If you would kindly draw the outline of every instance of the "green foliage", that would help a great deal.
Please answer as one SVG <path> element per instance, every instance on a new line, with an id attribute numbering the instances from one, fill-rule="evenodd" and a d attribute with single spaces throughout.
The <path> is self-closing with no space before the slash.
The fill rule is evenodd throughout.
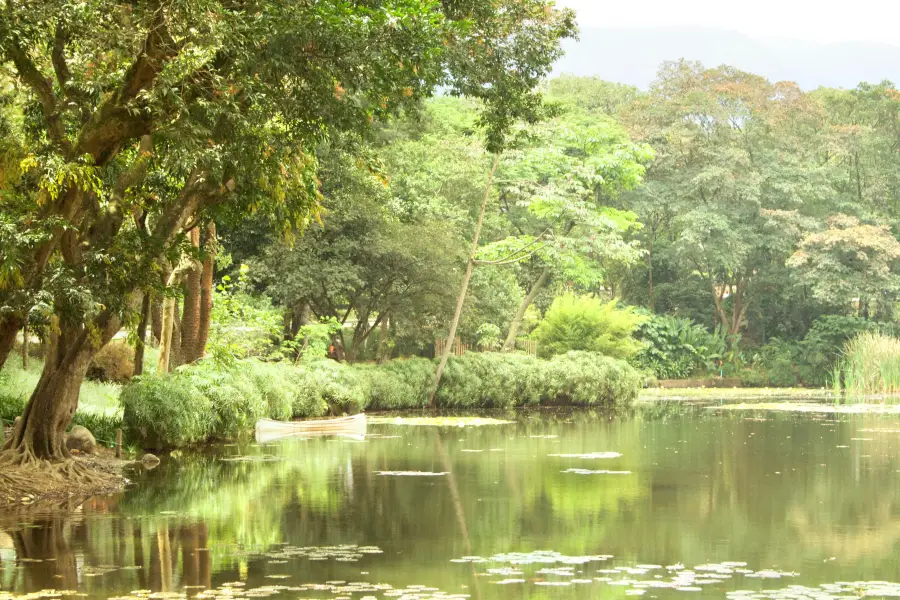
<path id="1" fill-rule="evenodd" d="M 546 362 L 526 355 L 511 353 L 467 353 L 461 357 L 450 357 L 435 398 L 439 406 L 451 408 L 507 408 L 519 405 L 531 405 L 539 403 L 546 396 L 544 387 Z"/>
<path id="2" fill-rule="evenodd" d="M 643 378 L 637 371 L 624 361 L 590 352 L 569 352 L 562 355 L 553 356 L 547 368 L 545 397 L 551 400 L 561 401 L 579 405 L 610 405 L 631 400 L 636 397 L 643 383 Z"/>
<path id="3" fill-rule="evenodd" d="M 866 319 L 857 317 L 836 315 L 827 315 L 817 318 L 801 343 L 801 357 L 800 372 L 803 382 L 809 385 L 824 386 L 832 379 L 834 366 L 838 363 L 846 343 L 860 333 L 884 327 Z"/>
<path id="4" fill-rule="evenodd" d="M 280 312 L 273 308 L 269 299 L 264 296 L 254 296 L 249 293 L 249 267 L 241 264 L 238 271 L 238 281 L 234 283 L 230 275 L 225 275 L 215 289 L 207 350 L 214 359 L 224 365 L 228 365 L 234 361 L 252 357 L 264 356 L 270 352 L 274 342 L 278 340 L 283 326 L 283 320 Z"/>
<path id="5" fill-rule="evenodd" d="M 568 294 L 555 299 L 541 322 L 533 333 L 533 337 L 538 340 L 540 352 L 550 356 L 576 350 L 595 352 L 617 358 L 627 358 L 637 353 L 643 347 L 632 336 L 642 318 L 631 309 L 618 309 L 616 301 L 604 303 L 593 297 Z"/>
<path id="6" fill-rule="evenodd" d="M 210 399 L 198 390 L 191 379 L 181 370 L 169 376 L 148 375 L 137 378 L 122 390 L 123 424 L 128 438 L 139 442 L 146 448 L 159 448 L 187 446 L 208 440 L 213 436 L 216 417 Z"/>
<path id="7" fill-rule="evenodd" d="M 840 372 L 843 386 L 851 401 L 864 400 L 864 396 L 870 394 L 888 394 L 889 401 L 895 401 L 896 396 L 891 396 L 900 392 L 900 339 L 895 337 L 875 332 L 863 332 L 847 343 L 841 363 Z"/>
<path id="8" fill-rule="evenodd" d="M 879 301 L 886 293 L 895 294 L 900 291 L 900 242 L 895 238 L 888 225 L 873 225 L 860 223 L 859 218 L 838 214 L 828 218 L 828 228 L 823 231 L 811 233 L 799 244 L 799 248 L 787 263 L 799 271 L 799 280 L 810 288 L 815 298 L 825 303 L 833 305 L 847 304 L 855 298 L 861 298 L 865 301 Z"/>
<path id="9" fill-rule="evenodd" d="M 483 351 L 491 351 L 498 350 L 501 345 L 501 337 L 502 333 L 499 327 L 491 323 L 485 323 L 478 328 L 476 332 L 477 342 L 478 347 Z"/>
<path id="10" fill-rule="evenodd" d="M 163 378 L 154 375 L 137 378 L 122 391 L 123 421 L 129 439 L 153 448 L 180 447 L 215 439 L 234 439 L 251 432 L 258 418 L 303 418 L 363 411 L 420 408 L 426 405 L 434 378 L 434 361 L 423 359 L 396 360 L 386 364 L 353 366 L 329 360 L 293 365 L 285 363 L 264 363 L 252 359 L 238 362 L 234 368 L 224 369 L 212 362 L 181 368 Z M 451 358 L 435 400 L 438 408 L 499 408 L 543 404 L 609 405 L 632 401 L 641 387 L 642 376 L 625 362 L 594 353 L 572 352 L 547 361 L 517 353 L 473 353 Z"/>
<path id="11" fill-rule="evenodd" d="M 86 375 L 87 379 L 104 382 L 125 383 L 130 380 L 134 373 L 135 368 L 134 361 L 134 349 L 126 343 L 114 342 L 108 344 L 97 353 L 91 362 Z"/>
<path id="12" fill-rule="evenodd" d="M 15 418 L 23 414 L 25 407 L 25 403 L 23 397 L 18 395 L 12 395 L 4 393 L 0 393 L 0 421 L 8 423 L 13 422 Z M 8 375 L 0 373 L 0 383 L 2 385 L 4 377 L 8 378 Z"/>
<path id="13" fill-rule="evenodd" d="M 123 429 L 124 434 L 122 415 L 117 412 L 113 413 L 109 413 L 89 411 L 77 411 L 73 417 L 72 426 L 81 426 L 87 428 L 92 434 L 98 443 L 110 448 L 115 447 L 116 433 L 117 429 Z"/>
<path id="14" fill-rule="evenodd" d="M 644 319 L 636 326 L 634 337 L 645 345 L 633 358 L 632 363 L 640 368 L 653 373 L 657 377 L 663 379 L 673 379 L 686 378 L 708 369 L 719 355 L 719 338 L 688 319 L 640 312 Z"/>
<path id="15" fill-rule="evenodd" d="M 756 368 L 748 368 L 740 370 L 739 375 L 742 387 L 753 388 L 758 388 L 767 387 L 769 384 L 769 380 L 767 374 L 764 370 Z"/>

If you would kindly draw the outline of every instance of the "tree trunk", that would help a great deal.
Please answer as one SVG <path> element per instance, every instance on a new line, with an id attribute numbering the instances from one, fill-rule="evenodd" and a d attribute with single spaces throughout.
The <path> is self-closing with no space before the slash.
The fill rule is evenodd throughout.
<path id="1" fill-rule="evenodd" d="M 528 308 L 532 303 L 549 278 L 549 268 L 544 268 L 539 277 L 534 283 L 518 309 L 510 325 L 509 331 L 503 346 L 503 351 L 511 351 L 515 349 L 515 344 L 521 324 Z"/>
<path id="2" fill-rule="evenodd" d="M 377 353 L 377 364 L 383 364 L 387 361 L 386 348 L 387 350 L 386 340 L 388 336 L 390 319 L 390 316 L 385 316 L 380 325 Z"/>
<path id="3" fill-rule="evenodd" d="M 197 343 L 194 360 L 200 359 L 205 355 L 209 334 L 213 304 L 213 283 L 217 250 L 216 229 L 215 223 L 211 221 L 207 227 L 205 245 L 205 255 L 202 268 L 202 274 L 200 288 L 200 307 Z"/>
<path id="4" fill-rule="evenodd" d="M 442 377 L 443 372 L 449 359 L 461 315 L 475 263 L 484 216 L 495 174 L 500 161 L 500 153 L 494 155 L 492 166 L 485 186 L 484 193 L 474 233 L 472 246 L 469 256 L 465 273 L 447 338 L 448 342 L 445 346 L 438 366 L 435 375 L 434 385 L 430 395 L 428 405 L 433 405 L 435 396 Z"/>
<path id="5" fill-rule="evenodd" d="M 655 312 L 654 278 L 653 280 L 653 238 L 652 233 L 648 240 L 648 269 L 649 299 L 649 309 Z"/>
<path id="6" fill-rule="evenodd" d="M 3 367 L 11 352 L 14 346 L 18 332 L 24 325 L 23 320 L 16 316 L 11 315 L 0 319 L 0 368 Z"/>
<path id="7" fill-rule="evenodd" d="M 12 462 L 22 465 L 37 461 L 61 462 L 71 457 L 65 446 L 65 433 L 77 408 L 80 388 L 91 360 L 102 347 L 110 341 L 120 326 L 120 321 L 115 317 L 104 314 L 90 327 L 53 326 L 46 359 L 41 377 L 27 405 L 20 422 L 5 445 L 1 462 Z M 100 330 L 100 343 L 95 346 L 92 331 Z"/>
<path id="8" fill-rule="evenodd" d="M 151 336 L 157 345 L 161 344 L 162 338 L 162 331 L 164 298 L 154 293 L 151 303 L 151 322 L 150 320 Z"/>
<path id="9" fill-rule="evenodd" d="M 140 322 L 139 320 L 137 331 L 137 341 L 135 349 L 134 362 L 134 375 L 142 375 L 145 354 L 146 338 L 148 323 L 151 317 L 152 292 L 148 290 L 143 295 Z"/>
<path id="10" fill-rule="evenodd" d="M 190 363 L 197 359 L 200 321 L 201 301 L 201 289 L 202 267 L 200 263 L 193 263 L 186 273 L 184 287 L 183 312 L 181 322 L 181 338 L 176 338 L 180 343 L 180 352 L 183 363 Z M 196 227 L 190 231 L 189 235 L 192 246 L 197 250 L 200 246 L 200 229 Z"/>
<path id="11" fill-rule="evenodd" d="M 23 326 L 22 360 L 23 366 L 23 370 L 28 370 L 29 364 L 29 358 L 28 354 L 29 350 L 29 335 L 28 322 L 25 318 Z"/>
<path id="12" fill-rule="evenodd" d="M 163 302 L 161 321 L 160 346 L 159 344 L 160 353 L 157 366 L 157 374 L 164 374 L 169 372 L 171 348 L 172 348 L 173 331 L 176 299 L 167 297 Z"/>

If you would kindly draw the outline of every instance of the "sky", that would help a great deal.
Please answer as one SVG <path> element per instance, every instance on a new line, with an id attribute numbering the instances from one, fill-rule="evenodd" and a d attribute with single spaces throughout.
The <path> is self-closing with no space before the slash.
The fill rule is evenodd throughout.
<path id="1" fill-rule="evenodd" d="M 630 2 L 621 0 L 557 0 L 558 5 L 576 9 L 581 27 L 647 27 L 670 26 L 704 26 L 735 30 L 754 37 L 781 37 L 826 43 L 853 41 L 881 42 L 900 46 L 900 2 L 896 0 L 855 0 L 849 3 L 845 0 L 751 0 L 638 0 Z"/>

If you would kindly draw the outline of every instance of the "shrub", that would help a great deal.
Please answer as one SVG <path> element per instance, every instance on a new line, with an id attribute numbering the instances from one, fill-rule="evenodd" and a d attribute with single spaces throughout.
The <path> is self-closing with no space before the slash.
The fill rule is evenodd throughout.
<path id="1" fill-rule="evenodd" d="M 347 413 L 356 413 L 365 409 L 368 404 L 369 391 L 367 382 L 360 369 L 345 364 L 330 360 L 321 360 L 304 367 L 312 373 L 316 385 L 330 412 L 334 414 Z"/>
<path id="2" fill-rule="evenodd" d="M 121 397 L 123 408 L 123 426 L 129 438 L 143 443 L 145 447 L 152 448 L 178 447 L 197 443 L 208 440 L 214 433 L 215 417 L 210 399 L 198 390 L 191 379 L 179 372 L 168 376 L 150 375 L 140 377 L 123 389 Z"/>
<path id="3" fill-rule="evenodd" d="M 126 383 L 133 377 L 135 366 L 133 361 L 134 351 L 128 344 L 120 342 L 114 342 L 106 345 L 100 350 L 90 363 L 86 376 L 87 379 L 105 382 Z"/>
<path id="4" fill-rule="evenodd" d="M 634 336 L 645 345 L 633 358 L 631 362 L 637 367 L 653 373 L 656 377 L 666 379 L 679 379 L 686 378 L 706 369 L 707 365 L 718 357 L 719 345 L 717 337 L 689 319 L 680 318 L 661 314 L 641 313 L 645 318 L 638 324 Z"/>
<path id="5" fill-rule="evenodd" d="M 766 373 L 760 369 L 752 369 L 748 368 L 740 371 L 739 376 L 743 387 L 753 388 L 768 387 L 768 378 Z"/>
<path id="6" fill-rule="evenodd" d="M 25 406 L 25 399 L 21 396 L 17 396 L 2 394 L 0 397 L 0 421 L 9 423 L 13 422 L 15 418 L 23 414 Z"/>
<path id="7" fill-rule="evenodd" d="M 253 430 L 257 422 L 268 415 L 268 403 L 266 397 L 253 384 L 253 377 L 248 375 L 257 369 L 259 363 L 248 363 L 249 369 L 245 370 L 236 368 L 219 370 L 212 368 L 212 363 L 207 363 L 192 369 L 187 369 L 178 373 L 176 377 L 189 378 L 197 390 L 209 400 L 215 416 L 212 431 L 213 436 L 225 440 L 235 439 Z"/>
<path id="8" fill-rule="evenodd" d="M 378 366 L 378 370 L 392 375 L 412 389 L 413 395 L 409 398 L 404 400 L 406 405 L 402 408 L 424 407 L 427 403 L 433 388 L 436 367 L 434 361 L 422 358 L 413 357 L 404 359 L 397 359 Z"/>
<path id="9" fill-rule="evenodd" d="M 555 299 L 541 322 L 532 334 L 538 341 L 542 354 L 551 356 L 572 351 L 584 351 L 595 352 L 617 358 L 628 358 L 637 353 L 643 346 L 631 336 L 642 318 L 630 309 L 618 309 L 616 301 L 604 303 L 595 298 L 570 294 Z"/>
<path id="10" fill-rule="evenodd" d="M 295 383 L 291 381 L 290 376 L 293 370 L 280 365 L 267 363 L 257 363 L 249 371 L 250 380 L 266 404 L 266 413 L 269 418 L 279 420 L 291 420 L 294 410 L 293 404 L 296 393 Z"/>
<path id="11" fill-rule="evenodd" d="M 293 371 L 290 376 L 293 387 L 292 404 L 292 417 L 298 418 L 314 417 L 324 415 L 328 410 L 328 406 L 323 396 L 321 387 L 313 372 L 306 368 L 300 368 Z"/>
<path id="12" fill-rule="evenodd" d="M 320 416 L 329 410 L 333 413 L 424 407 L 434 378 L 434 361 L 408 358 L 379 366 L 352 366 L 327 360 L 302 365 L 267 364 L 254 360 L 240 361 L 234 369 L 222 368 L 215 362 L 184 367 L 165 377 L 152 375 L 138 378 L 123 390 L 124 426 L 129 439 L 153 448 L 180 447 L 214 438 L 232 439 L 252 430 L 257 420 L 266 416 L 280 418 Z M 450 359 L 435 402 L 441 407 L 502 408 L 545 402 L 568 402 L 590 406 L 631 400 L 640 388 L 642 376 L 625 362 L 595 353 L 572 352 L 547 361 L 516 353 L 471 353 Z"/>
<path id="13" fill-rule="evenodd" d="M 566 402 L 579 405 L 598 405 L 632 401 L 637 395 L 643 382 L 641 375 L 633 368 L 623 361 L 587 352 L 572 352 L 552 358 L 547 367 L 545 396 L 549 401 Z"/>
<path id="14" fill-rule="evenodd" d="M 506 408 L 519 405 L 538 403 L 543 396 L 544 386 L 543 368 L 546 362 L 527 355 L 514 353 L 468 353 L 460 357 L 451 357 L 444 372 L 441 383 L 436 395 L 436 402 L 441 406 L 457 408 L 462 407 Z"/>

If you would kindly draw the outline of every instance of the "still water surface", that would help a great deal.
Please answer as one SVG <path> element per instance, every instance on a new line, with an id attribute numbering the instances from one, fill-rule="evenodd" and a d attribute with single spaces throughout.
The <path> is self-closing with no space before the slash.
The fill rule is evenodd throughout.
<path id="1" fill-rule="evenodd" d="M 75 590 L 92 598 L 168 596 L 308 598 L 465 597 L 476 598 L 737 597 L 851 597 L 900 593 L 900 587 L 872 581 L 900 582 L 900 420 L 895 416 L 718 412 L 701 407 L 659 403 L 614 414 L 591 412 L 533 412 L 512 415 L 514 423 L 479 427 L 374 425 L 364 442 L 324 438 L 232 446 L 169 458 L 155 471 L 132 473 L 134 485 L 121 496 L 95 499 L 72 513 L 24 513 L 0 517 L 0 598 L 51 589 Z"/>

